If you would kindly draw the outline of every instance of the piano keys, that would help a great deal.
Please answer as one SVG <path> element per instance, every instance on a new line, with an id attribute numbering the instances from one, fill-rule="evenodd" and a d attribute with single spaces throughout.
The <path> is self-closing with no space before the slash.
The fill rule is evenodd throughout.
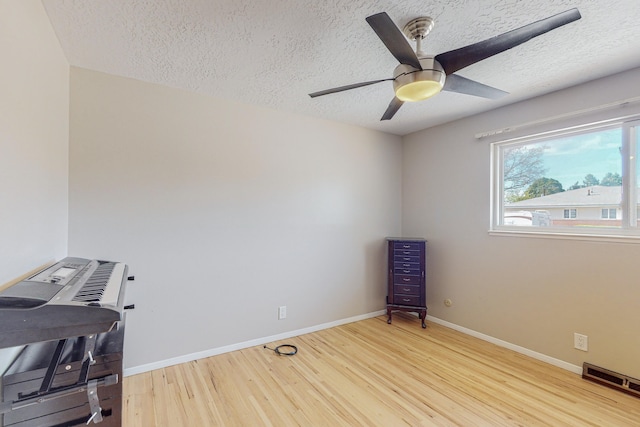
<path id="1" fill-rule="evenodd" d="M 1 292 L 0 297 L 0 321 L 2 328 L 0 335 L 0 348 L 10 347 L 32 343 L 105 332 L 111 330 L 122 318 L 124 299 L 124 285 L 127 279 L 127 267 L 124 263 L 68 257 Z"/>

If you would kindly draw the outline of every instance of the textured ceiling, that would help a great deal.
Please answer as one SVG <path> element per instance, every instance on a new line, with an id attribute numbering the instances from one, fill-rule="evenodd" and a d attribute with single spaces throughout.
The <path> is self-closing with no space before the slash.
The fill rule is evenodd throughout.
<path id="1" fill-rule="evenodd" d="M 216 97 L 343 122 L 401 135 L 621 71 L 640 66 L 640 10 L 637 0 L 457 0 L 407 0 L 402 2 L 373 0 L 78 0 L 42 0 L 70 65 L 202 93 Z M 365 21 L 365 17 L 385 10 L 401 29 L 409 20 L 424 15 L 433 17 L 436 25 L 426 40 L 424 51 L 437 54 L 480 41 L 574 7 L 580 10 L 582 19 L 536 38 L 522 45 L 461 70 L 458 74 L 511 93 L 498 101 L 447 92 L 422 102 L 405 104 L 391 121 L 379 120 L 393 96 L 392 82 L 388 82 L 312 99 L 308 93 L 348 84 L 391 77 L 397 62 Z"/>

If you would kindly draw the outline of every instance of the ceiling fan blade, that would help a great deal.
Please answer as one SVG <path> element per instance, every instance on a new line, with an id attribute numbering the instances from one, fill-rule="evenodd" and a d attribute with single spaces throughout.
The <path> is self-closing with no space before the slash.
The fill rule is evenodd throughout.
<path id="1" fill-rule="evenodd" d="M 446 77 L 445 83 L 443 90 L 492 99 L 498 99 L 508 94 L 508 92 L 471 80 L 456 74 L 452 74 Z"/>
<path id="2" fill-rule="evenodd" d="M 480 61 L 519 45 L 533 38 L 552 30 L 577 20 L 581 18 L 579 11 L 575 8 L 541 20 L 477 43 L 454 50 L 436 55 L 435 59 L 441 64 L 447 76 L 461 69 Z"/>
<path id="3" fill-rule="evenodd" d="M 402 64 L 409 65 L 419 70 L 422 70 L 419 60 L 410 44 L 397 26 L 393 22 L 386 12 L 382 12 L 368 17 L 367 16 L 366 20 L 391 53 Z"/>
<path id="4" fill-rule="evenodd" d="M 384 120 L 390 120 L 404 103 L 404 101 L 402 101 L 396 97 L 394 97 L 381 119 L 381 121 Z"/>
<path id="5" fill-rule="evenodd" d="M 316 92 L 309 94 L 311 98 L 339 92 L 357 88 L 366 86 L 386 81 L 392 80 L 394 79 L 380 79 L 382 80 L 377 80 L 364 82 L 343 86 L 325 90 Z"/>

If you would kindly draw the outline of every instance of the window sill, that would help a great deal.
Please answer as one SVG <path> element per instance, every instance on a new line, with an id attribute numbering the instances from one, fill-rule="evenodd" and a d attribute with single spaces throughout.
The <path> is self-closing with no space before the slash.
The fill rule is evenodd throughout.
<path id="1" fill-rule="evenodd" d="M 558 230 L 559 231 L 530 231 L 515 229 L 488 230 L 489 235 L 501 237 L 514 237 L 537 238 L 550 239 L 573 240 L 599 242 L 623 243 L 636 244 L 640 244 L 640 234 L 617 234 L 613 233 L 609 234 L 604 233 L 592 234 L 583 234 Z"/>

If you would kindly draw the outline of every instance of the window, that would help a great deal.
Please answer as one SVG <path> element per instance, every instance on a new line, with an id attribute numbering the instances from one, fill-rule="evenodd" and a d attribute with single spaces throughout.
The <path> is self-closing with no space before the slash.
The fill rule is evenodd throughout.
<path id="1" fill-rule="evenodd" d="M 499 232 L 592 236 L 631 236 L 640 238 L 640 232 L 638 195 L 640 184 L 640 123 L 637 115 L 633 120 L 575 127 L 570 130 L 554 131 L 535 136 L 517 138 L 492 143 L 492 222 L 490 231 Z"/>
<path id="2" fill-rule="evenodd" d="M 602 213 L 601 218 L 604 219 L 616 219 L 616 209 L 608 209 L 604 208 L 606 209 L 602 209 Z"/>

